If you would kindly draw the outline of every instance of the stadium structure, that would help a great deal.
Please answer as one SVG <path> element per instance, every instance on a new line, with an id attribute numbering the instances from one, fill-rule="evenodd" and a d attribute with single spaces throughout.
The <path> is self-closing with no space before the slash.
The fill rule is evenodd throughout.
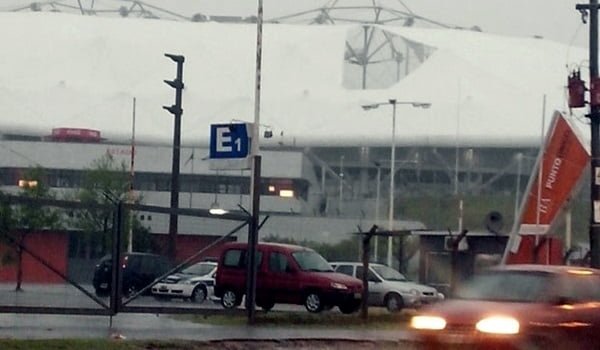
<path id="1" fill-rule="evenodd" d="M 317 9 L 266 20 L 263 29 L 263 48 L 260 146 L 264 164 L 261 192 L 262 214 L 271 216 L 260 235 L 276 234 L 289 238 L 336 242 L 374 223 L 386 228 L 390 197 L 397 201 L 420 195 L 444 197 L 490 193 L 515 197 L 518 203 L 553 111 L 566 111 L 565 87 L 568 70 L 586 59 L 588 51 L 536 37 L 507 37 L 483 32 L 479 27 L 459 28 L 417 15 L 402 5 L 377 2 L 368 6 L 342 5 L 340 0 Z M 15 191 L 25 168 L 38 165 L 47 169 L 51 186 L 68 192 L 79 187 L 82 171 L 106 152 L 129 164 L 132 154 L 132 119 L 136 114 L 134 188 L 148 204 L 168 206 L 174 118 L 161 107 L 173 102 L 173 90 L 162 82 L 175 76 L 175 66 L 164 53 L 185 55 L 182 130 L 180 207 L 207 208 L 217 202 L 229 211 L 249 206 L 249 171 L 211 171 L 207 161 L 210 124 L 253 120 L 256 31 L 256 17 L 213 16 L 199 12 L 183 14 L 137 1 L 101 2 L 50 1 L 36 2 L 0 13 L 5 55 L 0 66 L 0 167 L 3 190 Z M 393 213 L 394 229 L 413 230 L 426 226 L 397 210 Z M 167 220 L 143 218 L 153 232 L 166 233 Z M 196 233 L 199 225 L 182 223 L 179 232 Z M 572 118 L 586 132 L 586 121 L 578 115 Z M 203 226 L 204 231 L 226 231 L 227 228 Z M 394 186 L 390 186 L 390 168 L 394 167 Z"/>

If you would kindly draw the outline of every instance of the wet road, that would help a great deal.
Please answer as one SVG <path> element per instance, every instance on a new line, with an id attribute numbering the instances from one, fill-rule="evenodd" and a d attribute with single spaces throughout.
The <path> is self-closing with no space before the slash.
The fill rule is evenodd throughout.
<path id="1" fill-rule="evenodd" d="M 79 308 L 91 308 L 100 310 L 104 307 L 73 286 L 68 284 L 53 284 L 49 285 L 35 284 L 23 284 L 22 291 L 16 293 L 14 284 L 0 284 L 0 305 L 5 306 L 42 307 Z M 214 301 L 208 299 L 201 303 L 195 303 L 181 299 L 173 299 L 169 301 L 162 299 L 158 300 L 150 295 L 140 295 L 126 305 L 129 306 L 170 307 L 185 309 L 191 308 L 196 309 L 202 309 L 219 311 L 223 309 L 218 300 Z M 273 309 L 283 311 L 300 311 L 305 310 L 303 306 L 293 305 L 285 305 L 279 304 Z M 81 285 L 85 290 L 95 295 L 92 285 Z M 108 306 L 110 302 L 108 297 L 103 297 L 99 298 Z"/>
<path id="2" fill-rule="evenodd" d="M 112 318 L 112 325 L 109 317 L 103 316 L 2 314 L 0 314 L 0 338 L 29 339 L 88 338 L 125 337 L 125 339 L 184 340 L 220 340 L 251 339 L 341 339 L 364 340 L 388 340 L 393 341 L 410 339 L 410 333 L 401 331 L 386 331 L 351 329 L 344 329 L 342 324 L 339 329 L 333 328 L 320 329 L 310 328 L 287 328 L 243 326 L 220 326 L 209 324 L 201 324 L 177 320 L 167 315 L 131 314 L 120 314 Z"/>
<path id="3" fill-rule="evenodd" d="M 290 328 L 247 326 L 221 326 L 210 324 L 201 324 L 176 319 L 169 315 L 121 313 L 113 317 L 103 316 L 14 314 L 0 314 L 0 338 L 31 339 L 124 337 L 128 339 L 186 340 L 277 339 L 341 339 L 364 340 L 386 340 L 395 341 L 412 339 L 409 332 L 395 330 L 387 331 L 352 329 L 344 329 L 344 324 L 334 329 L 331 324 L 323 328 Z M 68 285 L 54 285 L 50 286 L 25 284 L 22 292 L 14 292 L 14 285 L 0 285 L 0 305 L 21 306 L 81 307 L 101 307 L 78 290 Z M 130 305 L 141 306 L 155 306 L 188 307 L 221 310 L 221 306 L 210 301 L 199 304 L 180 301 L 159 302 L 150 296 L 142 296 Z M 276 305 L 277 310 L 305 312 L 303 306 L 285 305 Z"/>

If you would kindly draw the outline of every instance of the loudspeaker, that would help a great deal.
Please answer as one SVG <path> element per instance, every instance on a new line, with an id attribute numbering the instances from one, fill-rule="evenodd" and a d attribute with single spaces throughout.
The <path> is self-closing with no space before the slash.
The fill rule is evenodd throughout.
<path id="1" fill-rule="evenodd" d="M 500 232 L 504 224 L 503 220 L 503 217 L 501 213 L 497 211 L 491 211 L 486 215 L 484 223 L 487 230 L 495 234 L 501 233 Z"/>

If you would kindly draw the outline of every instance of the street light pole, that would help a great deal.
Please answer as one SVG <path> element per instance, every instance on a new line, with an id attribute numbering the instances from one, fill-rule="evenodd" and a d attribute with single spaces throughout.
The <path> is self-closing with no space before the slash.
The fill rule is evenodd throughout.
<path id="1" fill-rule="evenodd" d="M 390 188 L 389 203 L 388 222 L 388 226 L 391 233 L 394 229 L 393 225 L 394 207 L 395 178 L 395 137 L 396 115 L 396 106 L 397 100 L 391 98 L 389 101 L 393 108 L 392 119 L 392 131 L 391 148 L 390 171 Z M 392 235 L 388 236 L 387 257 L 387 265 L 391 267 L 392 265 L 392 247 L 393 239 Z"/>
<path id="2" fill-rule="evenodd" d="M 396 122 L 396 110 L 398 104 L 408 104 L 414 107 L 428 108 L 432 105 L 429 103 L 409 101 L 398 101 L 395 99 L 389 99 L 387 102 L 377 103 L 366 105 L 362 105 L 362 108 L 366 111 L 377 108 L 381 105 L 392 105 L 392 133 L 391 148 L 390 171 L 390 191 L 389 200 L 388 223 L 390 233 L 394 230 L 393 226 L 394 220 L 394 203 L 395 181 L 395 150 L 396 146 L 395 142 L 396 134 L 395 130 Z M 388 238 L 387 261 L 388 266 L 392 266 L 392 246 L 393 238 L 391 234 Z M 401 271 L 403 267 L 400 262 L 399 268 Z M 402 260 L 402 257 L 398 258 Z"/>
<path id="3" fill-rule="evenodd" d="M 343 154 L 340 158 L 340 162 L 339 164 L 340 168 L 339 173 L 339 191 L 338 210 L 338 216 L 341 216 L 343 211 L 343 190 L 344 172 L 343 167 L 344 157 Z"/>
<path id="4" fill-rule="evenodd" d="M 375 225 L 379 226 L 379 218 L 380 196 L 381 174 L 381 166 L 379 162 L 375 162 L 377 169 L 376 193 L 375 212 Z M 379 262 L 378 255 L 378 237 L 374 235 L 374 257 L 375 262 Z"/>

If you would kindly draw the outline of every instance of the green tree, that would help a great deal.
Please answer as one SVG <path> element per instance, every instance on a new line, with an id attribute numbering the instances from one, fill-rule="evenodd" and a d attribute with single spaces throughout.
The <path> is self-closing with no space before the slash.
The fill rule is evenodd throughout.
<path id="1" fill-rule="evenodd" d="M 27 236 L 36 230 L 54 230 L 61 229 L 61 219 L 60 210 L 53 208 L 40 206 L 35 200 L 38 199 L 52 199 L 56 197 L 51 191 L 45 180 L 45 171 L 40 167 L 36 167 L 28 170 L 24 173 L 22 186 L 19 195 L 23 197 L 30 198 L 31 202 L 17 205 L 13 208 L 3 205 L 2 211 L 12 219 L 8 219 L 7 224 L 7 234 L 14 234 L 15 239 L 18 244 L 15 248 L 17 268 L 17 279 L 16 290 L 20 292 L 23 276 L 22 261 L 23 249 L 21 248 L 24 244 Z"/>
<path id="2" fill-rule="evenodd" d="M 335 244 L 326 243 L 309 240 L 302 240 L 298 241 L 292 238 L 285 238 L 274 236 L 267 236 L 262 239 L 267 242 L 290 244 L 298 245 L 310 248 L 316 251 L 329 261 L 360 261 L 359 250 L 359 246 L 360 242 L 357 236 L 343 240 Z"/>
<path id="3" fill-rule="evenodd" d="M 99 253 L 103 253 L 107 251 L 112 240 L 113 218 L 117 202 L 122 201 L 129 201 L 130 178 L 125 162 L 118 163 L 113 156 L 108 153 L 93 161 L 90 168 L 85 171 L 82 181 L 82 185 L 76 196 L 78 200 L 84 204 L 96 203 L 108 206 L 106 210 L 85 209 L 73 216 L 73 225 L 82 231 L 82 238 L 79 242 L 75 253 L 78 257 L 81 251 L 85 250 L 85 257 L 89 259 L 94 249 Z M 131 226 L 134 239 L 135 250 L 146 250 L 151 246 L 149 231 L 134 217 L 129 220 L 125 220 L 123 246 L 127 241 Z M 139 202 L 140 198 L 134 200 Z"/>

